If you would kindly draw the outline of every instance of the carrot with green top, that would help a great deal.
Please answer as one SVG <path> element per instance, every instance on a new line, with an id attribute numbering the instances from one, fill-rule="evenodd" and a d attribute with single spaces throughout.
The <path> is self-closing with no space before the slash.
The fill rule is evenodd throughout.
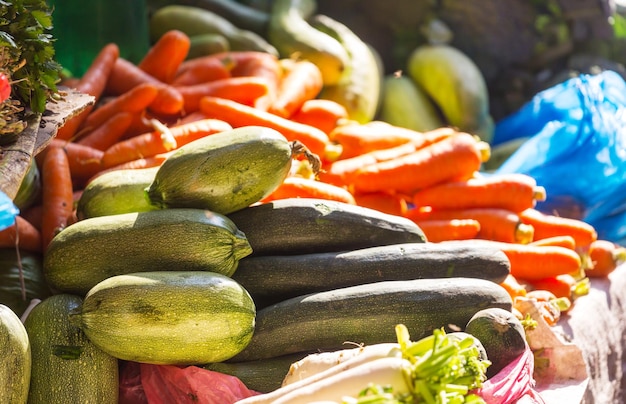
<path id="1" fill-rule="evenodd" d="M 162 82 L 168 84 L 172 82 L 177 73 L 179 66 L 187 58 L 191 43 L 189 36 L 182 31 L 173 29 L 164 33 L 149 49 L 142 59 L 138 64 L 139 68 Z"/>
<path id="2" fill-rule="evenodd" d="M 204 113 L 208 116 L 226 121 L 235 128 L 254 125 L 259 126 L 265 126 L 276 130 L 282 134 L 290 141 L 298 141 L 308 148 L 310 152 L 318 155 L 320 159 L 326 160 L 326 150 L 329 144 L 328 137 L 325 133 L 314 127 L 307 125 L 298 123 L 257 108 L 226 99 L 217 97 L 205 96 L 200 101 L 200 111 Z"/>
<path id="3" fill-rule="evenodd" d="M 470 178 L 479 170 L 482 163 L 488 159 L 490 149 L 488 143 L 479 140 L 470 134 L 458 132 L 441 140 L 421 148 L 413 152 L 391 160 L 383 161 L 365 166 L 356 171 L 352 177 L 355 192 L 372 192 L 384 190 L 392 190 L 405 194 L 413 194 L 417 191 L 443 182 Z"/>
<path id="4" fill-rule="evenodd" d="M 528 208 L 519 213 L 522 222 L 533 226 L 535 230 L 534 240 L 538 240 L 550 237 L 564 235 L 570 235 L 575 239 L 577 248 L 588 248 L 591 243 L 597 239 L 597 232 L 593 226 L 581 220 L 559 216 L 542 212 L 534 208 Z"/>
<path id="5" fill-rule="evenodd" d="M 104 151 L 101 161 L 103 169 L 107 169 L 128 162 L 157 155 L 171 151 L 200 138 L 217 133 L 232 129 L 231 125 L 224 121 L 211 118 L 201 120 L 192 122 L 167 128 L 155 129 L 151 131 L 116 143 Z M 169 131 L 168 135 L 173 138 L 175 145 L 170 145 L 163 139 L 164 131 Z"/>
<path id="6" fill-rule="evenodd" d="M 462 181 L 449 181 L 419 190 L 413 195 L 412 202 L 417 206 L 429 206 L 435 209 L 472 208 L 479 207 L 496 207 L 518 212 L 535 206 L 536 202 L 545 200 L 545 189 L 537 185 L 535 179 L 525 174 L 513 173 L 509 174 L 491 175 L 487 176 L 481 175 Z"/>

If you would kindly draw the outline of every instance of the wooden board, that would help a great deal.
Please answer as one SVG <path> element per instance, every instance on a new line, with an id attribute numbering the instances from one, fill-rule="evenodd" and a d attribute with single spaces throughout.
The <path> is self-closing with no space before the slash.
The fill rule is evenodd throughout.
<path id="1" fill-rule="evenodd" d="M 15 198 L 24 177 L 33 158 L 51 142 L 58 130 L 66 121 L 94 103 L 94 97 L 69 89 L 60 89 L 61 99 L 55 102 L 49 102 L 46 111 L 42 114 L 33 114 L 27 121 L 27 128 L 20 134 L 15 143 L 0 148 L 0 191 L 4 192 L 11 199 Z"/>

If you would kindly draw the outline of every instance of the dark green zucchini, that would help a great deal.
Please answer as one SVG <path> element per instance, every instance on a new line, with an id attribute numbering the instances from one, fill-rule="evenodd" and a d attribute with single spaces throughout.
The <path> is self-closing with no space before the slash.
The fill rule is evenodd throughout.
<path id="1" fill-rule="evenodd" d="M 487 246 L 455 245 L 432 243 L 403 243 L 348 251 L 274 256 L 248 256 L 240 260 L 238 268 L 233 276 L 252 296 L 259 307 L 300 295 L 379 281 L 430 278 L 467 277 L 485 279 L 498 283 L 504 280 L 510 271 L 510 262 L 501 250 Z"/>
<path id="2" fill-rule="evenodd" d="M 245 233 L 253 251 L 252 255 L 287 255 L 339 251 L 393 244 L 414 242 L 419 243 L 426 241 L 423 231 L 411 220 L 398 216 L 383 213 L 376 210 L 340 202 L 311 198 L 289 198 L 248 207 L 228 215 L 241 231 Z"/>
<path id="3" fill-rule="evenodd" d="M 39 253 L 22 250 L 18 254 L 15 248 L 2 248 L 0 251 L 0 304 L 4 304 L 13 310 L 18 316 L 22 316 L 32 299 L 44 299 L 52 294 L 51 293 L 43 273 L 43 256 Z"/>
<path id="4" fill-rule="evenodd" d="M 396 324 L 405 324 L 414 340 L 431 335 L 434 329 L 447 328 L 451 331 L 461 330 L 476 312 L 484 308 L 495 307 L 511 310 L 512 302 L 508 293 L 498 284 L 482 279 L 456 277 L 441 279 L 420 279 L 408 281 L 390 281 L 378 282 L 305 295 L 280 302 L 257 311 L 255 331 L 250 342 L 244 350 L 228 361 L 237 362 L 264 359 L 299 352 L 339 349 L 347 342 L 366 345 L 371 344 L 397 341 L 395 330 Z"/>

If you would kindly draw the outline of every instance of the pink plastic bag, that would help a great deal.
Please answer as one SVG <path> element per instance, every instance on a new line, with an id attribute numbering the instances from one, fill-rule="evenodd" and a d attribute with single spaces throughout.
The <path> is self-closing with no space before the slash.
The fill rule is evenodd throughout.
<path id="1" fill-rule="evenodd" d="M 488 404 L 510 404 L 514 403 L 537 404 L 545 404 L 539 393 L 534 390 L 534 386 L 535 382 L 533 377 L 534 367 L 534 358 L 533 353 L 528 346 L 525 352 L 495 375 L 483 383 L 482 387 L 476 391 Z"/>
<path id="2" fill-rule="evenodd" d="M 120 404 L 232 404 L 239 400 L 259 394 L 249 389 L 236 377 L 208 370 L 195 366 L 180 367 L 169 365 L 135 364 L 129 362 L 123 371 L 120 383 Z M 140 385 L 136 382 L 140 381 Z"/>

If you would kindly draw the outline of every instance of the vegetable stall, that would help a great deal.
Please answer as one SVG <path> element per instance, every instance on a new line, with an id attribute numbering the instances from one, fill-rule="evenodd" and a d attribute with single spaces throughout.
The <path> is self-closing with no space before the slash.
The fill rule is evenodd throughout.
<path id="1" fill-rule="evenodd" d="M 484 1 L 489 13 L 463 2 L 369 2 L 212 0 L 138 1 L 117 12 L 138 22 L 111 37 L 95 22 L 89 47 L 70 34 L 70 1 L 0 2 L 0 309 L 2 402 L 203 403 L 494 403 L 621 402 L 626 384 L 623 371 L 626 324 L 624 301 L 626 246 L 623 221 L 623 117 L 621 48 L 625 29 L 620 7 L 600 1 L 581 7 L 577 2 Z"/>

